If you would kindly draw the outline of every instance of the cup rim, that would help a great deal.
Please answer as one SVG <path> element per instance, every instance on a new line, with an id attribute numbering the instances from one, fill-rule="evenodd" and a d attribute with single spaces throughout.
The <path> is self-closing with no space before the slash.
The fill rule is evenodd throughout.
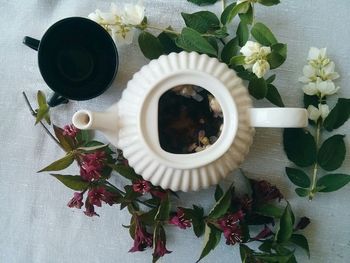
<path id="1" fill-rule="evenodd" d="M 74 16 L 72 17 L 68 17 L 60 20 L 51 25 L 45 32 L 40 40 L 38 48 L 38 62 L 39 70 L 45 82 L 51 90 L 68 99 L 73 100 L 79 101 L 88 100 L 97 97 L 105 92 L 112 84 L 116 77 L 118 71 L 119 65 L 119 56 L 118 51 L 116 45 L 114 41 L 108 32 L 101 26 L 97 23 L 85 17 Z M 55 28 L 59 25 L 66 22 L 72 20 L 83 21 L 89 23 L 102 32 L 110 41 L 115 52 L 115 59 L 116 61 L 113 75 L 110 80 L 108 84 L 102 89 L 92 95 L 88 96 L 80 96 L 78 97 L 74 96 L 70 96 L 66 94 L 62 93 L 62 91 L 55 88 L 50 82 L 45 75 L 45 71 L 42 67 L 42 64 L 40 63 L 41 49 L 42 43 Z"/>

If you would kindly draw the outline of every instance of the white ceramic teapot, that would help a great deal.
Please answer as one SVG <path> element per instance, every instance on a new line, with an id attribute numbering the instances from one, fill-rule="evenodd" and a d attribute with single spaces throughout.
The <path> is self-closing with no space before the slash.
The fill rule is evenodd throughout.
<path id="1" fill-rule="evenodd" d="M 242 84 L 242 80 L 225 64 L 220 62 L 215 58 L 193 52 L 182 52 L 164 55 L 144 66 L 133 77 L 128 83 L 119 102 L 113 105 L 105 112 L 93 112 L 86 110 L 80 110 L 74 114 L 72 121 L 75 126 L 80 129 L 95 129 L 101 131 L 113 145 L 122 150 L 131 167 L 146 180 L 165 189 L 188 191 L 201 189 L 217 183 L 242 163 L 249 150 L 253 137 L 254 127 L 305 127 L 308 121 L 306 110 L 301 108 L 251 108 L 252 103 L 246 88 Z M 160 145 L 158 135 L 158 105 L 161 95 L 171 88 L 184 84 L 189 84 L 202 87 L 211 93 L 218 101 L 222 109 L 223 123 L 221 134 L 215 143 L 205 150 L 189 154 L 176 154 L 165 151 Z"/>

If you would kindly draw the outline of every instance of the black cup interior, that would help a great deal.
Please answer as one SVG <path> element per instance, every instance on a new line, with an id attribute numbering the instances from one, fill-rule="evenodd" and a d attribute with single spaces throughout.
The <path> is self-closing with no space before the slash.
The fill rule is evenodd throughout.
<path id="1" fill-rule="evenodd" d="M 42 76 L 51 89 L 63 96 L 70 99 L 77 100 L 86 100 L 97 96 L 104 92 L 111 84 L 117 71 L 118 65 L 118 56 L 116 47 L 112 39 L 106 30 L 96 23 L 88 19 L 79 17 L 71 17 L 59 21 L 49 28 L 40 42 L 38 53 L 39 66 Z"/>

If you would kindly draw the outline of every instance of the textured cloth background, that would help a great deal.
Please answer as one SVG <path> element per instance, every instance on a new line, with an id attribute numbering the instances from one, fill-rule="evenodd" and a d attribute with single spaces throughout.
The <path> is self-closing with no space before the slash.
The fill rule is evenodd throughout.
<path id="1" fill-rule="evenodd" d="M 95 262 L 151 262 L 151 250 L 144 253 L 127 253 L 132 244 L 128 232 L 120 225 L 129 223 L 129 215 L 115 207 L 104 207 L 97 211 L 102 217 L 88 218 L 81 211 L 67 208 L 66 204 L 73 193 L 45 172 L 37 175 L 36 171 L 64 154 L 44 133 L 39 125 L 34 128 L 34 122 L 22 98 L 21 91 L 26 91 L 34 106 L 36 90 L 41 89 L 50 93 L 38 71 L 36 52 L 21 44 L 23 36 L 28 35 L 39 38 L 50 25 L 62 18 L 72 16 L 85 16 L 96 8 L 105 9 L 109 8 L 109 1 L 95 0 L 40 0 L 12 1 L 0 0 L 1 13 L 0 20 L 0 178 L 0 262 L 24 262 L 29 263 L 58 262 Z M 341 77 L 337 82 L 341 87 L 340 96 L 350 97 L 349 81 L 350 77 L 350 30 L 350 2 L 345 0 L 334 1 L 322 0 L 282 0 L 282 4 L 271 8 L 257 6 L 257 20 L 266 23 L 272 30 L 280 41 L 288 44 L 288 60 L 278 71 L 276 83 L 287 106 L 301 106 L 301 85 L 297 80 L 300 75 L 310 46 L 327 47 Z M 311 203 L 295 196 L 294 188 L 284 174 L 284 167 L 289 164 L 281 147 L 281 129 L 257 129 L 254 144 L 243 168 L 252 178 L 267 179 L 279 186 L 294 208 L 296 215 L 305 215 L 311 218 L 312 223 L 305 233 L 309 240 L 311 251 L 311 262 L 348 262 L 350 255 L 350 185 L 335 193 L 319 195 Z M 127 82 L 140 67 L 148 62 L 143 56 L 136 43 L 119 49 L 120 69 L 114 85 L 102 96 L 86 102 L 71 102 L 67 105 L 55 108 L 52 112 L 52 120 L 59 125 L 70 123 L 72 114 L 79 109 L 103 110 L 118 100 Z M 171 25 L 178 30 L 183 24 L 179 12 L 192 12 L 201 9 L 183 0 L 145 0 L 146 12 L 150 23 L 164 27 Z M 185 231 L 168 229 L 168 249 L 174 251 L 160 262 L 195 262 L 202 246 L 202 240 L 195 237 L 191 230 Z M 202 262 L 240 262 L 238 248 L 227 247 L 222 239 L 220 246 Z M 213 188 L 195 193 L 182 194 L 181 205 L 196 203 L 208 209 L 213 203 Z M 350 159 L 348 153 L 341 172 L 350 172 Z M 217 13 L 221 11 L 221 2 L 214 6 L 202 7 Z M 306 254 L 298 249 L 297 256 L 300 262 L 307 262 Z M 349 135 L 350 122 L 337 132 Z M 271 106 L 266 102 L 258 102 L 256 106 Z M 346 136 L 346 144 L 349 151 L 350 139 Z M 227 180 L 232 181 L 233 175 Z"/>

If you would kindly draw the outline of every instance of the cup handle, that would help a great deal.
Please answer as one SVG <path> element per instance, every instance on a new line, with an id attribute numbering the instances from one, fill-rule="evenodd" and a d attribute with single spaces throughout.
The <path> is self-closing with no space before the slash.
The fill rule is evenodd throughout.
<path id="1" fill-rule="evenodd" d="M 308 124 L 308 113 L 306 109 L 300 108 L 252 108 L 250 111 L 250 118 L 251 126 L 256 127 L 284 128 L 295 128 L 306 127 Z"/>
<path id="2" fill-rule="evenodd" d="M 37 51 L 40 43 L 40 41 L 31 37 L 27 36 L 26 35 L 23 39 L 23 44 L 24 44 L 29 47 Z"/>
<path id="3" fill-rule="evenodd" d="M 54 107 L 59 105 L 61 104 L 65 104 L 69 102 L 70 101 L 66 98 L 62 96 L 55 92 L 51 97 L 48 102 L 48 104 L 50 107 Z"/>

